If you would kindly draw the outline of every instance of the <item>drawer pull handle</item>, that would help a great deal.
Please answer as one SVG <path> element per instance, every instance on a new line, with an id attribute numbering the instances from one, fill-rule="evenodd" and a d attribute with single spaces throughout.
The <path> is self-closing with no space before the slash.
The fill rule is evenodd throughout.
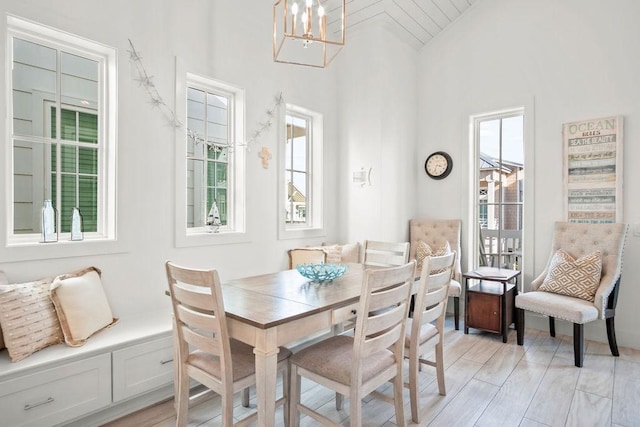
<path id="1" fill-rule="evenodd" d="M 33 404 L 26 404 L 23 409 L 26 411 L 40 406 L 54 402 L 55 399 L 51 397 L 49 397 L 44 401 Z"/>
<path id="2" fill-rule="evenodd" d="M 357 310 L 356 309 L 352 309 L 351 312 L 351 314 L 355 315 L 357 314 Z"/>
<path id="3" fill-rule="evenodd" d="M 173 362 L 173 359 L 167 359 L 166 360 L 162 360 L 161 359 L 160 364 L 163 365 Z"/>
<path id="4" fill-rule="evenodd" d="M 494 310 L 493 315 L 497 315 L 498 314 L 496 310 L 495 312 Z"/>

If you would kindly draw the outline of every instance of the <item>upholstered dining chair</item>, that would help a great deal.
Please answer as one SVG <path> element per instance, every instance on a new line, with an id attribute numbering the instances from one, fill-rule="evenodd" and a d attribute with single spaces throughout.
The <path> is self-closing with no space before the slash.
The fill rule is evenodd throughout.
<path id="1" fill-rule="evenodd" d="M 584 351 L 584 324 L 599 319 L 605 319 L 609 345 L 612 355 L 619 356 L 615 334 L 614 319 L 622 268 L 623 253 L 628 225 L 619 223 L 603 224 L 585 224 L 562 222 L 555 222 L 551 255 L 545 269 L 531 284 L 531 291 L 516 295 L 515 303 L 517 312 L 517 344 L 523 346 L 525 310 L 549 316 L 550 335 L 555 337 L 555 319 L 559 318 L 573 323 L 574 362 L 577 367 L 583 367 Z"/>
<path id="2" fill-rule="evenodd" d="M 408 387 L 410 391 L 410 398 L 412 418 L 413 422 L 420 423 L 418 373 L 422 363 L 436 368 L 437 381 L 440 395 L 446 395 L 444 372 L 444 325 L 449 287 L 456 256 L 455 251 L 442 256 L 424 258 L 412 319 L 408 318 L 405 333 L 405 358 L 409 358 L 409 378 Z M 437 342 L 435 346 L 435 361 L 423 358 L 428 346 L 437 337 Z"/>
<path id="3" fill-rule="evenodd" d="M 409 242 L 385 242 L 381 241 L 365 240 L 364 245 L 364 258 L 363 262 L 365 266 L 385 267 L 405 265 L 409 259 Z"/>
<path id="4" fill-rule="evenodd" d="M 302 264 L 309 264 L 326 263 L 326 251 L 320 248 L 296 248 L 288 250 L 289 260 L 289 268 L 292 269 L 296 268 L 297 265 Z"/>
<path id="5" fill-rule="evenodd" d="M 448 243 L 448 249 L 457 253 L 453 271 L 453 276 L 449 289 L 449 297 L 453 297 L 454 317 L 454 325 L 456 330 L 459 330 L 460 304 L 460 299 L 462 291 L 461 280 L 461 220 L 453 219 L 449 220 L 421 219 L 410 219 L 410 259 L 417 259 L 417 253 L 433 255 L 443 255 L 446 251 L 446 246 Z M 421 271 L 421 265 L 419 261 L 416 274 L 419 276 Z"/>
<path id="6" fill-rule="evenodd" d="M 401 266 L 377 269 L 366 269 L 363 278 L 362 293 L 356 313 L 356 325 L 353 335 L 337 335 L 310 346 L 294 354 L 290 359 L 291 367 L 290 420 L 292 426 L 297 427 L 300 423 L 299 412 L 303 412 L 317 421 L 326 425 L 336 425 L 330 419 L 301 403 L 300 395 L 301 377 L 305 377 L 342 395 L 350 397 L 350 426 L 357 427 L 362 425 L 362 399 L 383 384 L 392 381 L 394 390 L 393 397 L 397 426 L 405 426 L 403 403 L 403 361 L 405 326 L 415 271 L 415 261 Z"/>
<path id="7" fill-rule="evenodd" d="M 242 404 L 248 405 L 248 387 L 256 383 L 254 352 L 251 346 L 229 338 L 220 282 L 216 270 L 195 270 L 178 266 L 168 261 L 165 266 L 173 308 L 175 360 L 178 386 L 176 396 L 177 426 L 187 426 L 189 399 L 189 383 L 192 378 L 221 396 L 222 404 L 222 414 L 221 425 L 229 427 L 234 425 L 233 408 L 233 394 L 241 390 L 245 391 Z M 285 348 L 280 348 L 278 355 L 278 368 L 283 374 L 283 397 L 278 400 L 278 405 L 284 404 L 285 425 L 288 421 L 288 362 L 291 352 Z M 257 413 L 253 413 L 239 421 L 236 425 L 244 425 L 256 418 Z"/>

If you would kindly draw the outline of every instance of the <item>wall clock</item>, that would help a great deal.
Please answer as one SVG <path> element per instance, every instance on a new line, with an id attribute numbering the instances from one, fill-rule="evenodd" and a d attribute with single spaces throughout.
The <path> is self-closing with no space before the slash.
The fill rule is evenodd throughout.
<path id="1" fill-rule="evenodd" d="M 428 176 L 434 179 L 444 179 L 450 174 L 452 170 L 453 164 L 451 156 L 447 153 L 442 151 L 438 151 L 433 153 L 427 157 L 424 168 Z"/>

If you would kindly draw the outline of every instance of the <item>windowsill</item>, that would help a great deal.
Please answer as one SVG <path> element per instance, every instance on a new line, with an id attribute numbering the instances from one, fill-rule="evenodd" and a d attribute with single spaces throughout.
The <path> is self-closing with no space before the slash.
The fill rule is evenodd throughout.
<path id="1" fill-rule="evenodd" d="M 279 240 L 293 239 L 306 238 L 319 237 L 326 236 L 326 231 L 322 228 L 291 228 L 287 229 L 282 226 L 279 231 Z"/>
<path id="2" fill-rule="evenodd" d="M 222 231 L 215 233 L 195 231 L 193 232 L 187 232 L 187 234 L 177 235 L 176 238 L 176 247 L 192 247 L 229 244 L 242 243 L 250 242 L 250 238 L 249 234 L 245 232 L 227 231 Z"/>
<path id="3" fill-rule="evenodd" d="M 94 239 L 86 238 L 84 240 L 76 241 L 64 240 L 60 239 L 56 242 L 36 242 L 32 240 L 23 240 L 17 239 L 10 242 L 0 249 L 0 256 L 2 260 L 8 262 L 64 258 L 121 253 L 125 252 L 125 242 L 113 239 L 95 238 Z"/>

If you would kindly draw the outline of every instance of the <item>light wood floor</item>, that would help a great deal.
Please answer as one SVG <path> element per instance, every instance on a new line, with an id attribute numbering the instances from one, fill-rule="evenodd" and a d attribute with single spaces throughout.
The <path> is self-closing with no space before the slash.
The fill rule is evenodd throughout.
<path id="1" fill-rule="evenodd" d="M 516 346 L 515 331 L 511 331 L 508 343 L 502 343 L 501 336 L 472 330 L 469 335 L 454 330 L 452 321 L 448 318 L 446 332 L 445 356 L 447 396 L 439 396 L 434 369 L 425 366 L 421 375 L 421 406 L 424 419 L 420 426 L 580 426 L 640 426 L 640 350 L 620 348 L 620 358 L 612 357 L 606 344 L 586 341 L 584 368 L 574 368 L 572 338 L 568 336 L 549 337 L 547 332 L 528 329 L 525 334 L 525 346 Z M 336 411 L 333 392 L 303 379 L 302 401 L 338 422 L 348 422 L 349 402 L 346 398 L 342 411 Z M 171 400 L 113 422 L 108 427 L 134 426 L 139 427 L 166 427 L 175 425 L 175 414 Z M 393 405 L 370 396 L 363 401 L 364 426 L 396 427 Z M 191 408 L 189 412 L 189 426 L 219 426 L 220 400 L 215 397 Z M 241 418 L 251 409 L 242 408 L 238 395 L 234 416 Z M 412 426 L 409 404 L 408 390 L 405 388 L 405 417 Z M 318 424 L 303 415 L 301 426 L 312 426 Z M 283 425 L 282 408 L 276 412 L 276 423 Z M 390 384 L 385 390 L 389 395 L 392 390 Z"/>

